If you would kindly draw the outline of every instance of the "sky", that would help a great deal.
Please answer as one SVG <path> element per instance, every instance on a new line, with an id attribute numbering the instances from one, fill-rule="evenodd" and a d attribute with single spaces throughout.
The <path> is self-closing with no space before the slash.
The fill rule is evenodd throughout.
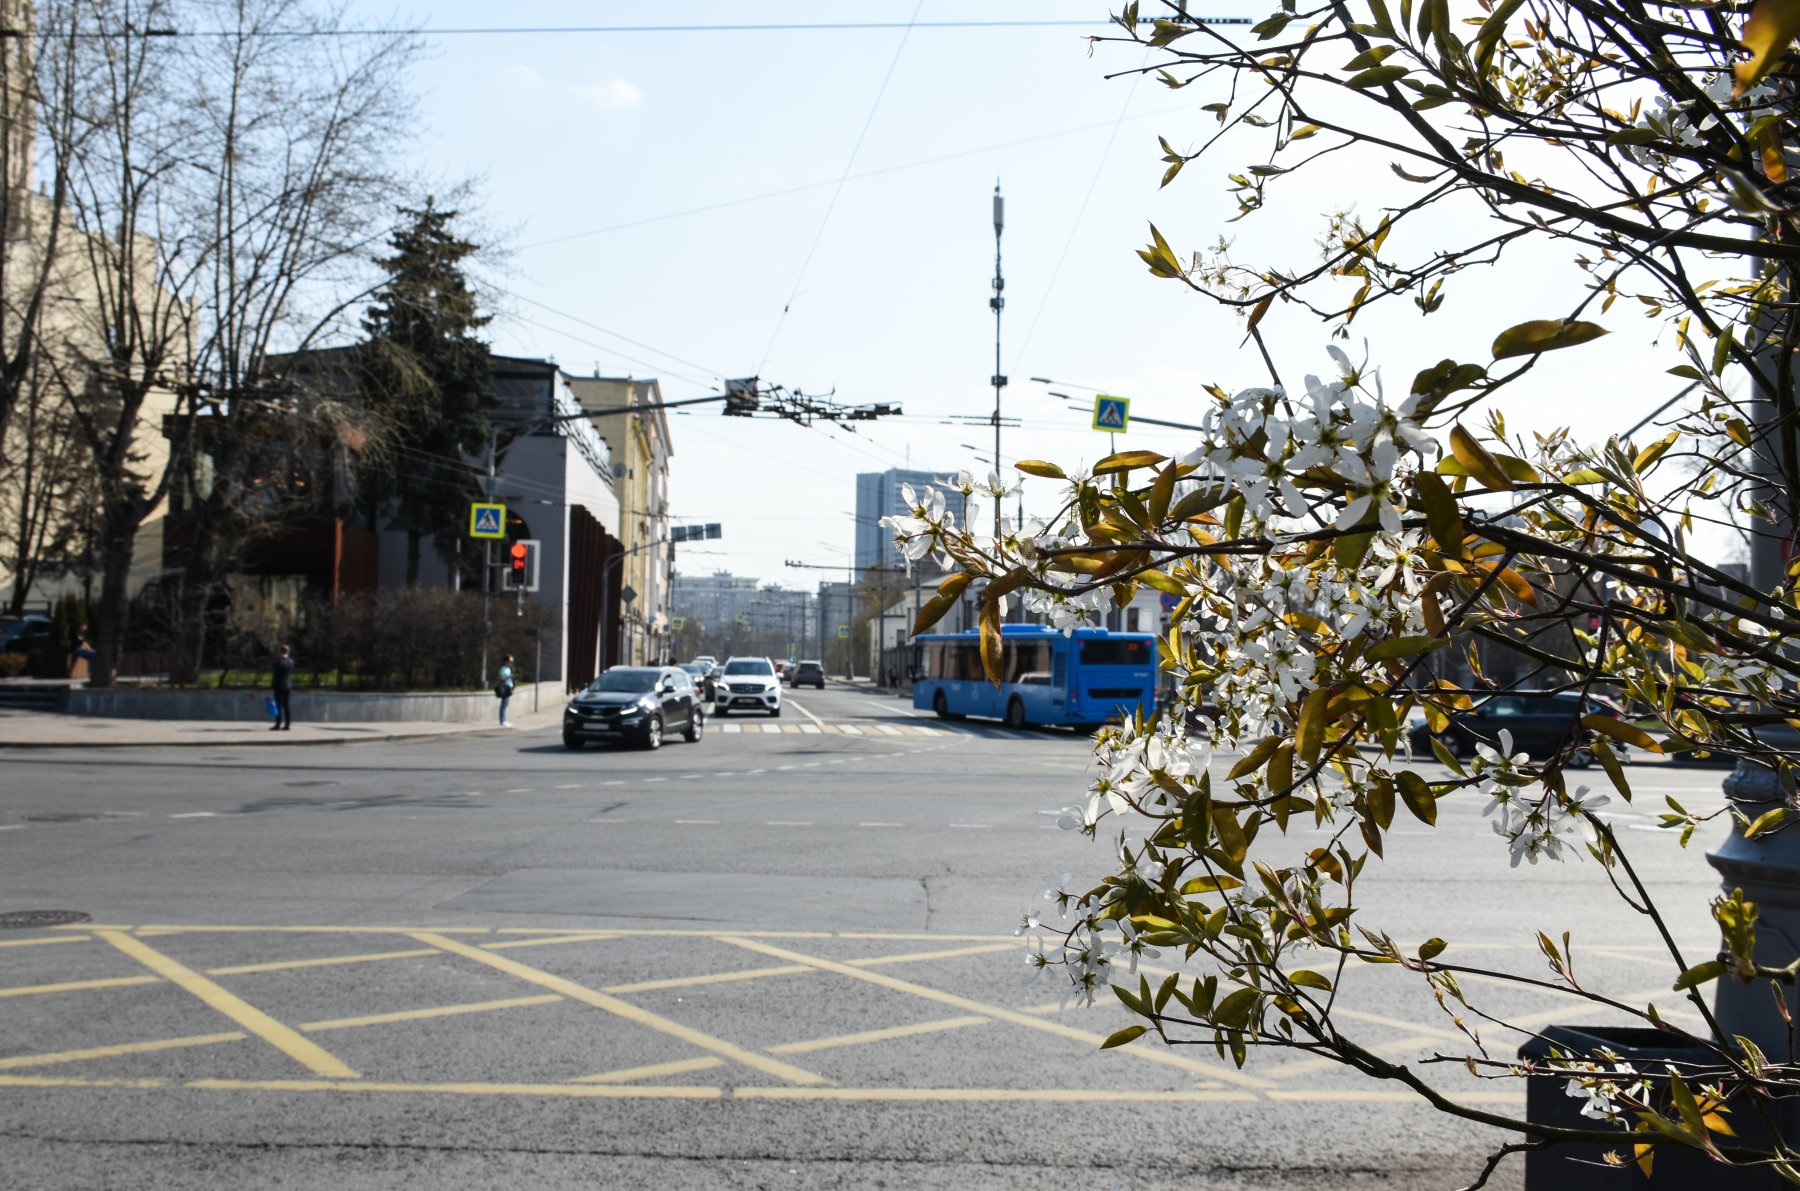
<path id="1" fill-rule="evenodd" d="M 1310 261 L 1327 211 L 1349 205 L 1368 214 L 1408 193 L 1380 162 L 1346 162 L 1277 194 L 1280 206 L 1238 224 L 1223 175 L 1243 165 L 1254 145 L 1192 164 L 1165 190 L 1159 136 L 1187 149 L 1216 127 L 1200 105 L 1222 99 L 1222 83 L 1170 91 L 1155 81 L 1109 76 L 1143 64 L 1142 49 L 1087 46 L 1085 34 L 1105 31 L 1105 0 L 992 0 L 977 10 L 945 0 L 795 0 L 482 4 L 436 0 L 419 22 L 427 28 L 943 21 L 1089 21 L 1081 27 L 813 29 L 614 33 L 560 32 L 427 36 L 430 53 L 414 75 L 425 126 L 415 145 L 422 172 L 447 184 L 470 177 L 505 262 L 488 273 L 499 316 L 489 329 L 497 353 L 553 358 L 572 374 L 656 376 L 668 401 L 717 392 L 723 378 L 749 376 L 853 405 L 897 403 L 904 415 L 836 427 L 723 417 L 713 405 L 671 413 L 673 514 L 678 523 L 720 522 L 723 539 L 680 549 L 681 573 L 723 570 L 806 589 L 830 574 L 785 566 L 843 567 L 853 544 L 854 475 L 894 467 L 986 472 L 994 441 L 993 190 L 1005 194 L 1003 360 L 1003 457 L 1092 463 L 1115 445 L 1052 390 L 1089 402 L 1094 389 L 1131 397 L 1134 416 L 1196 421 L 1208 381 L 1233 390 L 1269 380 L 1235 315 L 1146 271 L 1136 255 L 1154 221 L 1181 256 L 1227 236 L 1241 260 Z M 1579 276 L 1559 258 L 1510 261 L 1506 278 L 1453 283 L 1443 311 L 1427 320 L 1399 306 L 1358 319 L 1345 349 L 1378 365 L 1402 393 L 1414 372 L 1447 356 L 1485 363 L 1492 336 L 1515 321 L 1564 314 Z M 1505 406 L 1509 422 L 1603 437 L 1622 430 L 1676 391 L 1666 336 L 1621 305 L 1606 339 L 1566 353 Z M 1264 323 L 1286 381 L 1331 370 L 1324 327 L 1274 310 Z M 1192 446 L 1180 433 L 1137 426 L 1115 444 L 1172 453 Z M 1263 17 L 1270 7 L 1234 1 L 1207 8 L 1208 15 Z M 1031 482 L 1027 512 L 1048 512 L 1052 491 Z"/>

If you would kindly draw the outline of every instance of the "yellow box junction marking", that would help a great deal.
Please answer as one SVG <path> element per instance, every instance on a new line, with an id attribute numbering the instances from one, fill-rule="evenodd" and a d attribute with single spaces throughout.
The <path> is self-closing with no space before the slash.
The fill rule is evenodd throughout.
<path id="1" fill-rule="evenodd" d="M 50 1065 L 211 1045 L 245 1040 L 248 1036 L 241 1032 L 234 1032 L 192 1036 L 50 1053 L 33 1054 L 0 1059 L 0 1070 Z"/>
<path id="2" fill-rule="evenodd" d="M 26 938 L 14 940 L 0 941 L 0 948 L 9 948 L 51 944 L 69 943 L 91 941 L 91 937 L 85 934 Z"/>
<path id="3" fill-rule="evenodd" d="M 411 936 L 419 941 L 496 969 L 638 1024 L 679 1039 L 699 1048 L 792 1083 L 810 1085 L 826 1082 L 822 1076 L 748 1050 L 674 1021 L 612 996 L 482 949 L 429 932 L 419 931 Z"/>
<path id="4" fill-rule="evenodd" d="M 360 1078 L 355 1071 L 317 1045 L 206 977 L 148 946 L 140 940 L 118 932 L 104 931 L 95 935 L 158 975 L 186 991 L 248 1032 L 259 1037 L 318 1075 L 351 1080 Z"/>
<path id="5" fill-rule="evenodd" d="M 98 979 L 70 982 L 0 988 L 0 998 L 137 986 L 161 983 L 160 978 L 153 976 L 126 977 Z"/>
<path id="6" fill-rule="evenodd" d="M 298 970 L 319 967 L 355 964 L 413 958 L 428 958 L 442 954 L 431 948 L 414 949 L 295 960 L 258 963 L 212 968 L 206 970 L 208 975 L 221 976 Z"/>
<path id="7" fill-rule="evenodd" d="M 985 1016 L 964 1016 L 906 1026 L 894 1027 L 767 1047 L 769 1053 L 780 1054 L 807 1053 L 820 1050 L 867 1044 L 990 1023 L 995 1019 Z"/>
<path id="8" fill-rule="evenodd" d="M 794 952 L 747 938 L 720 935 L 721 941 L 779 959 L 802 963 L 971 1012 L 995 1018 L 1098 1047 L 1106 1035 L 1079 1030 L 1023 1013 L 994 1006 L 918 984 L 846 964 Z M 1266 1081 L 1229 1068 L 1150 1048 L 1134 1048 L 1124 1052 L 1143 1060 L 1162 1064 L 1245 1087 L 1260 1088 L 1269 1086 Z"/>
<path id="9" fill-rule="evenodd" d="M 723 1066 L 724 1060 L 718 1057 L 706 1056 L 664 1063 L 641 1066 L 577 1078 L 571 1082 L 582 1084 L 601 1084 L 624 1083 L 645 1079 L 676 1075 Z"/>
<path id="10" fill-rule="evenodd" d="M 560 994 L 545 993 L 537 995 L 473 1003 L 392 1012 L 304 1023 L 298 1027 L 306 1032 L 320 1032 L 453 1016 L 550 1004 L 566 1000 Z"/>

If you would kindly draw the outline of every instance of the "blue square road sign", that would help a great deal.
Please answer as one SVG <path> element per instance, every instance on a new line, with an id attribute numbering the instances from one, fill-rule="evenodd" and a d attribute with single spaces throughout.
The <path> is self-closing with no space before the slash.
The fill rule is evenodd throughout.
<path id="1" fill-rule="evenodd" d="M 1113 433 L 1124 433 L 1128 428 L 1130 399 L 1126 398 L 1101 394 L 1096 396 L 1093 414 L 1092 429 Z"/>
<path id="2" fill-rule="evenodd" d="M 498 503 L 477 503 L 471 503 L 469 536 L 480 539 L 503 539 L 505 535 L 505 505 Z"/>

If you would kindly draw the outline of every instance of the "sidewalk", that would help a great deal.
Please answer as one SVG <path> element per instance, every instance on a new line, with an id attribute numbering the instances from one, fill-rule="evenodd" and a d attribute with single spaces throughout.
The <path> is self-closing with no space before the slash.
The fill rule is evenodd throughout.
<path id="1" fill-rule="evenodd" d="M 290 731 L 274 732 L 265 724 L 234 722 L 80 717 L 61 713 L 0 709 L 0 750 L 20 749 L 245 746 L 343 745 L 439 736 L 509 736 L 521 732 L 559 727 L 565 700 L 543 700 L 537 713 L 514 708 L 512 731 L 490 723 L 403 722 L 381 723 L 309 723 L 296 721 Z"/>

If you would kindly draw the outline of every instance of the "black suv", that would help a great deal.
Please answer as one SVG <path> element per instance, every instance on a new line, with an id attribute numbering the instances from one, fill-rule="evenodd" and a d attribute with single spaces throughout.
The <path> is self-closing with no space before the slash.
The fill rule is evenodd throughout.
<path id="1" fill-rule="evenodd" d="M 648 749 L 660 748 L 666 732 L 679 730 L 690 743 L 700 740 L 704 730 L 704 707 L 689 673 L 678 667 L 610 667 L 567 705 L 563 725 L 563 742 L 570 750 L 580 750 L 590 740 L 626 740 Z"/>
<path id="2" fill-rule="evenodd" d="M 1576 692 L 1534 693 L 1523 692 L 1492 695 L 1468 710 L 1452 713 L 1447 727 L 1436 736 L 1458 757 L 1473 756 L 1478 744 L 1498 744 L 1500 730 L 1510 731 L 1513 750 L 1529 753 L 1534 760 L 1544 760 L 1575 743 L 1570 765 L 1583 768 L 1594 761 L 1587 745 L 1593 733 L 1579 722 L 1586 716 L 1597 714 L 1621 718 L 1619 707 L 1595 695 L 1584 698 Z M 1425 719 L 1414 719 L 1410 729 L 1410 742 L 1415 755 L 1429 756 L 1432 736 Z"/>
<path id="3" fill-rule="evenodd" d="M 826 680 L 822 661 L 801 660 L 789 671 L 789 684 L 794 687 L 809 685 L 814 686 L 821 690 L 825 688 Z"/>

